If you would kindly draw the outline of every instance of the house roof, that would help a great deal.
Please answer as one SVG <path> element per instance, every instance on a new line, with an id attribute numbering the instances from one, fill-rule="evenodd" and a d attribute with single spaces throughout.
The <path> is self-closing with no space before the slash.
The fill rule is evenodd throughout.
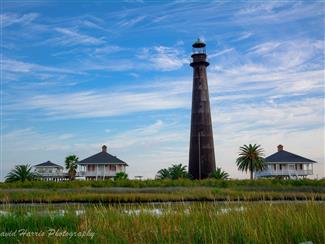
<path id="1" fill-rule="evenodd" d="M 310 159 L 288 152 L 284 150 L 282 145 L 279 145 L 278 148 L 278 152 L 275 153 L 265 158 L 265 162 L 268 163 L 280 163 L 284 162 L 295 163 L 316 163 L 316 162 Z"/>
<path id="2" fill-rule="evenodd" d="M 115 156 L 112 155 L 106 152 L 107 148 L 105 145 L 102 147 L 102 151 L 94 155 L 84 159 L 78 162 L 78 164 L 82 165 L 85 164 L 85 165 L 90 164 L 122 164 L 127 166 L 127 163 L 126 163 Z"/>
<path id="3" fill-rule="evenodd" d="M 46 162 L 39 164 L 38 164 L 33 167 L 51 167 L 62 168 L 62 169 L 64 168 L 60 165 L 56 165 L 58 164 L 53 163 L 50 161 L 46 161 Z"/>

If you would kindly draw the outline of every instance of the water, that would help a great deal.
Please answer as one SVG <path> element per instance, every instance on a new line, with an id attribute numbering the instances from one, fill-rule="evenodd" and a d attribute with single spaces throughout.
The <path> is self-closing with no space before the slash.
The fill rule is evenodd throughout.
<path id="1" fill-rule="evenodd" d="M 221 215 L 228 214 L 232 212 L 245 212 L 247 204 L 262 204 L 259 202 L 244 203 L 236 202 L 206 202 L 202 203 L 198 202 L 189 202 L 174 202 L 152 203 L 138 204 L 140 203 L 116 204 L 78 204 L 74 203 L 44 204 L 39 204 L 35 203 L 31 204 L 6 204 L 0 205 L 0 217 L 5 216 L 16 215 L 16 214 L 28 216 L 36 215 L 41 216 L 63 216 L 68 215 L 82 216 L 86 214 L 88 209 L 97 208 L 114 208 L 122 213 L 130 216 L 135 215 L 146 214 L 159 217 L 165 214 L 176 214 L 178 213 L 189 214 L 192 206 L 202 204 L 215 206 L 217 209 L 217 213 Z M 276 204 L 306 204 L 311 201 L 267 201 L 261 203 L 271 205 Z M 325 201 L 317 201 L 318 204 L 325 204 Z"/>

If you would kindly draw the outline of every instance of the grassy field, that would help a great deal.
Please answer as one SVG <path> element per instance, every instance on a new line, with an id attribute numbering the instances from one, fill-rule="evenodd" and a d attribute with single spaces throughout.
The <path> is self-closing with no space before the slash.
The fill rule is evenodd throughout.
<path id="1" fill-rule="evenodd" d="M 83 242 L 100 243 L 298 243 L 310 241 L 314 243 L 325 243 L 325 220 L 324 216 L 325 204 L 310 201 L 306 203 L 244 203 L 236 204 L 228 202 L 224 203 L 188 203 L 146 205 L 142 204 L 109 206 L 99 205 L 85 206 L 81 205 L 77 206 L 60 205 L 56 207 L 52 205 L 39 207 L 15 207 L 8 205 L 2 205 L 0 213 L 0 241 L 7 243 L 15 243 L 19 241 L 23 243 L 63 243 L 79 243 Z M 3 236 L 12 233 L 16 236 Z"/>
<path id="2" fill-rule="evenodd" d="M 292 186 L 304 186 L 325 187 L 325 179 L 317 180 L 306 179 L 294 180 L 265 179 L 253 180 L 217 180 L 213 179 L 197 180 L 182 179 L 174 180 L 170 180 L 119 180 L 118 181 L 108 180 L 91 181 L 79 180 L 59 182 L 47 181 L 36 181 L 22 182 L 6 183 L 0 182 L 0 189 L 23 188 L 42 188 L 46 189 L 51 188 L 70 188 L 93 187 L 99 188 L 104 187 L 128 187 L 132 188 L 155 187 L 173 187 L 178 186 L 191 187 L 195 186 L 218 187 L 229 188 L 254 186 L 263 187 L 278 188 Z"/>
<path id="3" fill-rule="evenodd" d="M 293 200 L 325 200 L 325 191 L 324 180 L 308 180 L 292 181 L 270 180 L 261 180 L 255 181 L 239 180 L 223 181 L 210 179 L 201 181 L 179 180 L 174 180 L 156 181 L 152 180 L 144 181 L 129 180 L 119 181 L 79 181 L 55 183 L 56 182 L 33 182 L 6 184 L 6 183 L 1 184 L 0 191 L 0 203 L 62 203 L 66 202 L 99 203 L 155 202 L 178 201 L 238 201 Z"/>
<path id="4" fill-rule="evenodd" d="M 166 187 L 164 188 L 142 188 L 138 189 L 130 188 L 104 188 L 58 189 L 8 189 L 0 191 L 0 203 L 63 203 L 68 202 L 91 203 L 133 203 L 156 202 L 179 201 L 246 201 L 289 200 L 321 200 L 325 201 L 325 196 L 324 189 L 309 189 L 308 187 L 302 188 L 279 189 L 278 191 L 255 188 L 240 189 L 209 187 Z"/>

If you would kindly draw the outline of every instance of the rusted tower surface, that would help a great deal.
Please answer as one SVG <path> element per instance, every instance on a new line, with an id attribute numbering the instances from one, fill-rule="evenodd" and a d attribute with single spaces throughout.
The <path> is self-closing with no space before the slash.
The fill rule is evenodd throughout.
<path id="1" fill-rule="evenodd" d="M 205 49 L 206 44 L 199 39 L 193 44 L 192 64 L 190 64 L 193 68 L 193 84 L 192 103 L 191 126 L 189 161 L 189 172 L 194 179 L 203 179 L 208 177 L 215 169 L 215 160 L 213 136 L 210 107 L 208 86 L 207 79 L 206 68 L 209 64 L 206 60 L 207 57 Z"/>

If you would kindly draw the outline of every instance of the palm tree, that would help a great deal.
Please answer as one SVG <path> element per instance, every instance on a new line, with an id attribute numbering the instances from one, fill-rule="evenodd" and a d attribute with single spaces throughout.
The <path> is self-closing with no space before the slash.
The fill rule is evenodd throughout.
<path id="1" fill-rule="evenodd" d="M 114 175 L 114 180 L 123 180 L 128 179 L 128 175 L 127 174 L 123 172 L 118 172 L 120 173 L 116 173 L 115 177 Z"/>
<path id="2" fill-rule="evenodd" d="M 68 171 L 69 179 L 72 180 L 75 178 L 77 166 L 78 158 L 76 155 L 70 155 L 65 158 L 65 164 L 66 168 Z"/>
<path id="3" fill-rule="evenodd" d="M 168 169 L 170 176 L 171 179 L 188 178 L 188 173 L 186 169 L 186 166 L 185 166 L 181 164 L 173 164 L 172 166 L 168 168 Z"/>
<path id="4" fill-rule="evenodd" d="M 174 179 L 185 178 L 189 178 L 189 175 L 186 169 L 186 166 L 185 166 L 181 164 L 173 164 L 172 166 L 167 169 L 165 168 L 158 171 L 156 177 L 158 179 Z"/>
<path id="5" fill-rule="evenodd" d="M 246 145 L 240 147 L 239 157 L 237 158 L 236 162 L 239 170 L 247 172 L 249 169 L 250 173 L 250 179 L 253 179 L 253 172 L 263 170 L 264 166 L 263 151 L 264 151 L 261 147 L 261 145 L 255 145 L 249 144 L 248 146 Z"/>
<path id="6" fill-rule="evenodd" d="M 21 181 L 23 182 L 27 180 L 27 181 L 36 180 L 39 175 L 33 172 L 32 171 L 32 167 L 28 164 L 24 165 L 16 165 L 14 169 L 8 173 L 8 174 L 5 178 L 7 179 L 4 181 L 9 182 Z"/>
<path id="7" fill-rule="evenodd" d="M 222 168 L 217 168 L 216 170 L 211 173 L 210 177 L 217 179 L 227 179 L 229 178 L 229 174 L 221 169 Z"/>
<path id="8" fill-rule="evenodd" d="M 164 168 L 160 170 L 157 172 L 156 178 L 159 179 L 166 179 L 170 178 L 170 173 L 168 169 Z"/>

